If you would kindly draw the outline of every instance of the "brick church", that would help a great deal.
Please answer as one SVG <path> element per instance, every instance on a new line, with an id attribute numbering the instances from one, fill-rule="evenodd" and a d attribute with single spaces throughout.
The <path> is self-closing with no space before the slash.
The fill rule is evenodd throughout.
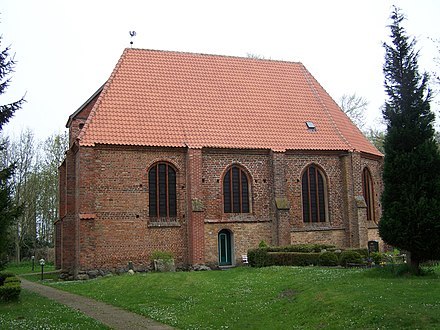
<path id="1" fill-rule="evenodd" d="M 146 268 L 151 262 L 151 254 L 155 251 L 172 252 L 179 266 L 202 264 L 228 266 L 239 264 L 243 254 L 263 240 L 272 246 L 305 243 L 327 243 L 342 247 L 367 247 L 367 240 L 379 240 L 377 225 L 380 215 L 381 176 L 384 156 L 369 142 L 301 63 L 188 53 L 133 49 L 126 49 L 106 83 L 67 119 L 71 145 L 59 170 L 60 182 L 60 218 L 56 223 L 56 267 L 76 273 L 81 270 L 114 269 L 125 267 L 130 260 L 136 270 Z"/>

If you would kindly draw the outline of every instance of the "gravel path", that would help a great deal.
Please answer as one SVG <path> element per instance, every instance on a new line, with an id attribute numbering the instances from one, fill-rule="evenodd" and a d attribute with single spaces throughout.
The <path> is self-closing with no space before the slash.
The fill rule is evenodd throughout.
<path id="1" fill-rule="evenodd" d="M 173 328 L 142 316 L 95 300 L 63 291 L 50 287 L 33 282 L 31 282 L 21 278 L 21 284 L 24 289 L 34 292 L 72 308 L 78 310 L 91 317 L 114 329 L 141 329 L 168 330 Z"/>

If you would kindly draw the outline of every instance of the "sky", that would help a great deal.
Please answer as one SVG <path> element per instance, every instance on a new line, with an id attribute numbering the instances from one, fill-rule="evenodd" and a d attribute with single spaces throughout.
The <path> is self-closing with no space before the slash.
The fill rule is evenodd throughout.
<path id="1" fill-rule="evenodd" d="M 69 116 L 81 106 L 109 77 L 124 49 L 131 46 L 129 31 L 137 31 L 133 41 L 136 48 L 224 55 L 246 57 L 249 53 L 269 59 L 302 62 L 337 103 L 343 94 L 356 94 L 368 100 L 367 118 L 369 126 L 377 127 L 381 114 L 380 109 L 385 101 L 382 67 L 384 60 L 383 42 L 389 41 L 389 18 L 393 5 L 400 7 L 407 18 L 404 24 L 407 33 L 417 38 L 417 47 L 420 51 L 419 67 L 425 71 L 440 70 L 434 63 L 434 58 L 440 54 L 431 38 L 440 39 L 440 0 L 334 0 L 282 1 L 244 0 L 200 1 L 188 0 L 138 1 L 86 0 L 67 1 L 51 0 L 1 0 L 0 5 L 0 33 L 3 38 L 0 50 L 9 45 L 17 63 L 10 87 L 0 98 L 0 104 L 11 102 L 26 94 L 26 102 L 4 129 L 4 135 L 16 136 L 24 129 L 31 129 L 39 140 L 43 140 L 51 134 L 63 132 Z M 433 109 L 440 108 L 435 101 Z"/>

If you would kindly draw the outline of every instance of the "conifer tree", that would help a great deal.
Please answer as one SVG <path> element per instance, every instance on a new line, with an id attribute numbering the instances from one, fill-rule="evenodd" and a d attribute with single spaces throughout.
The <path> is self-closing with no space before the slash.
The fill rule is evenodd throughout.
<path id="1" fill-rule="evenodd" d="M 428 85 L 428 74 L 419 74 L 418 61 L 419 52 L 415 50 L 415 40 L 408 37 L 402 25 L 405 16 L 395 6 L 391 16 L 391 44 L 385 44 L 385 63 L 383 68 L 385 79 L 385 89 L 388 96 L 383 112 L 383 116 L 387 125 L 387 130 L 384 143 L 385 156 L 383 177 L 384 187 L 382 198 L 383 214 L 379 226 L 379 234 L 385 242 L 393 246 L 410 252 L 411 263 L 417 273 L 420 271 L 420 262 L 440 258 L 440 156 L 434 136 L 433 120 L 434 116 L 430 109 L 431 94 Z"/>
<path id="2" fill-rule="evenodd" d="M 0 167 L 0 270 L 5 262 L 5 257 L 8 240 L 8 230 L 13 221 L 18 217 L 20 211 L 19 207 L 15 205 L 12 196 L 10 181 L 14 170 L 14 166 Z M 0 95 L 4 94 L 10 82 L 10 74 L 13 72 L 15 64 L 14 59 L 9 56 L 10 47 L 7 47 L 0 52 Z M 4 124 L 6 124 L 13 115 L 16 110 L 20 109 L 24 101 L 23 97 L 19 101 L 4 105 L 0 105 L 0 134 Z M 5 144 L 0 144 L 0 150 L 6 148 Z M 2 39 L 0 35 L 0 47 Z"/>

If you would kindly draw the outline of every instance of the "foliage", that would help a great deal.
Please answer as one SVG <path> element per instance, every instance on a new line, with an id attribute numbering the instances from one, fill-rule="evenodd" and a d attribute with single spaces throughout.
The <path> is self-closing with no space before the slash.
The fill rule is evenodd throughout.
<path id="1" fill-rule="evenodd" d="M 276 265 L 281 266 L 301 266 L 318 265 L 319 253 L 313 252 L 289 252 L 284 251 L 272 252 L 271 249 L 273 248 L 262 248 L 260 249 L 252 249 L 248 251 L 248 256 L 249 264 L 254 267 L 263 267 Z"/>
<path id="2" fill-rule="evenodd" d="M 18 299 L 19 296 L 21 291 L 21 287 L 20 282 L 7 282 L 5 281 L 4 285 L 0 287 L 0 301 L 8 301 L 16 299 Z"/>
<path id="3" fill-rule="evenodd" d="M 21 261 L 20 263 L 12 262 L 8 263 L 8 265 L 5 271 L 6 271 L 11 274 L 15 274 L 18 275 L 32 273 L 32 262 L 30 261 Z M 53 271 L 55 270 L 55 266 L 50 262 L 46 262 L 44 267 L 44 271 L 46 272 Z M 41 268 L 38 262 L 38 260 L 35 260 L 34 267 L 34 272 L 37 273 L 41 270 Z"/>
<path id="4" fill-rule="evenodd" d="M 72 329 L 109 329 L 108 327 L 76 310 L 70 308 L 24 289 L 20 295 L 20 299 L 7 302 L 0 302 L 0 328 L 5 329 L 18 329 L 22 330 L 43 329 L 71 330 Z"/>
<path id="5" fill-rule="evenodd" d="M 269 266 L 271 261 L 267 252 L 267 248 L 257 248 L 259 249 L 254 249 L 248 250 L 248 261 L 250 266 L 255 267 L 262 267 Z"/>
<path id="6" fill-rule="evenodd" d="M 311 252 L 315 252 L 317 253 L 322 251 L 323 250 L 333 250 L 337 248 L 333 245 L 325 244 L 299 244 L 295 245 L 292 245 L 276 247 L 268 247 L 268 252 L 301 252 L 306 253 Z"/>
<path id="7" fill-rule="evenodd" d="M 49 285 L 60 289 L 90 297 L 140 314 L 181 329 L 378 329 L 438 329 L 440 310 L 438 300 L 440 293 L 439 279 L 440 267 L 436 267 L 436 273 L 422 277 L 413 276 L 397 278 L 388 273 L 381 273 L 382 269 L 325 268 L 319 267 L 274 267 L 261 268 L 239 267 L 225 271 L 160 273 L 151 273 L 102 278 L 90 281 L 58 282 Z"/>
<path id="8" fill-rule="evenodd" d="M 339 261 L 340 265 L 344 266 L 345 268 L 347 265 L 348 264 L 361 264 L 363 263 L 363 259 L 361 254 L 355 251 L 349 250 L 345 250 L 347 251 L 342 251 L 341 256 L 340 254 Z"/>
<path id="9" fill-rule="evenodd" d="M 172 252 L 160 251 L 153 251 L 152 254 L 152 259 L 155 260 L 170 260 L 174 258 L 174 256 Z"/>
<path id="10" fill-rule="evenodd" d="M 259 244 L 259 248 L 267 248 L 268 246 L 268 244 L 263 240 L 261 240 Z"/>
<path id="11" fill-rule="evenodd" d="M 319 261 L 319 253 L 313 252 L 301 253 L 303 252 L 271 252 L 268 253 L 270 260 L 271 265 L 284 266 L 305 266 L 318 265 Z"/>
<path id="12" fill-rule="evenodd" d="M 23 257 L 28 258 L 35 253 L 37 248 L 49 247 L 53 246 L 53 224 L 58 218 L 58 168 L 64 157 L 64 153 L 67 147 L 67 134 L 54 134 L 41 143 L 36 142 L 32 131 L 28 130 L 21 132 L 17 139 L 7 140 L 9 148 L 0 153 L 4 164 L 16 164 L 16 170 L 11 179 L 11 184 L 15 202 L 23 205 L 22 213 L 15 223 L 14 234 L 15 245 L 9 247 L 10 254 L 15 254 L 18 261 Z"/>
<path id="13" fill-rule="evenodd" d="M 367 138 L 381 153 L 385 154 L 384 145 L 385 136 L 385 132 L 377 129 L 371 128 L 365 133 Z"/>
<path id="14" fill-rule="evenodd" d="M 10 277 L 6 277 L 4 281 L 4 285 L 5 284 L 13 282 L 21 283 L 21 280 L 16 276 L 8 276 Z"/>
<path id="15" fill-rule="evenodd" d="M 428 85 L 428 74 L 419 74 L 418 65 L 418 52 L 414 50 L 415 46 L 415 39 L 410 40 L 401 24 L 404 18 L 399 9 L 394 8 L 391 18 L 391 44 L 384 44 L 386 52 L 384 65 L 385 87 L 388 97 L 383 113 L 387 126 L 387 131 L 384 143 L 385 157 L 383 178 L 384 182 L 384 189 L 382 197 L 383 214 L 379 226 L 379 232 L 383 240 L 388 244 L 407 251 L 411 251 L 411 261 L 418 270 L 420 262 L 430 259 L 436 259 L 440 257 L 440 192 L 440 154 L 434 138 L 433 120 L 434 116 L 430 109 L 431 94 Z"/>
<path id="16" fill-rule="evenodd" d="M 355 94 L 347 95 L 349 94 L 345 94 L 340 98 L 340 102 L 339 104 L 341 109 L 351 120 L 358 128 L 362 130 L 365 125 L 365 121 L 366 121 L 365 117 L 366 109 L 368 105 L 368 101 L 362 97 Z"/>
<path id="17" fill-rule="evenodd" d="M 9 238 L 8 232 L 11 225 L 20 213 L 20 209 L 15 202 L 12 196 L 13 191 L 11 185 L 10 180 L 14 173 L 15 165 L 13 164 L 6 165 L 2 163 L 0 166 L 0 269 L 3 268 L 6 263 L 7 255 L 6 250 Z M 13 58 L 11 58 L 9 54 L 11 48 L 7 47 L 0 51 L 0 95 L 5 93 L 11 81 L 10 74 L 14 71 L 15 63 Z M 24 97 L 19 100 L 5 105 L 0 105 L 0 132 L 2 131 L 3 125 L 5 125 L 13 115 L 16 110 L 20 109 L 24 101 Z M 0 142 L 0 151 L 5 150 L 5 144 Z M 0 35 L 0 46 L 2 39 Z"/>
<path id="18" fill-rule="evenodd" d="M 379 265 L 382 261 L 383 263 L 384 259 L 382 253 L 378 252 L 372 252 L 370 256 L 373 262 L 377 265 Z"/>
<path id="19" fill-rule="evenodd" d="M 338 257 L 335 252 L 325 251 L 327 252 L 323 252 L 319 255 L 318 264 L 322 266 L 337 266 L 339 263 Z"/>
<path id="20" fill-rule="evenodd" d="M 21 280 L 14 275 L 9 273 L 0 273 L 0 301 L 8 301 L 12 300 L 17 299 L 20 294 L 21 290 Z"/>
<path id="21" fill-rule="evenodd" d="M 362 258 L 367 258 L 369 255 L 368 249 L 366 248 L 350 248 L 343 251 L 349 251 L 356 252 L 360 254 Z"/>

